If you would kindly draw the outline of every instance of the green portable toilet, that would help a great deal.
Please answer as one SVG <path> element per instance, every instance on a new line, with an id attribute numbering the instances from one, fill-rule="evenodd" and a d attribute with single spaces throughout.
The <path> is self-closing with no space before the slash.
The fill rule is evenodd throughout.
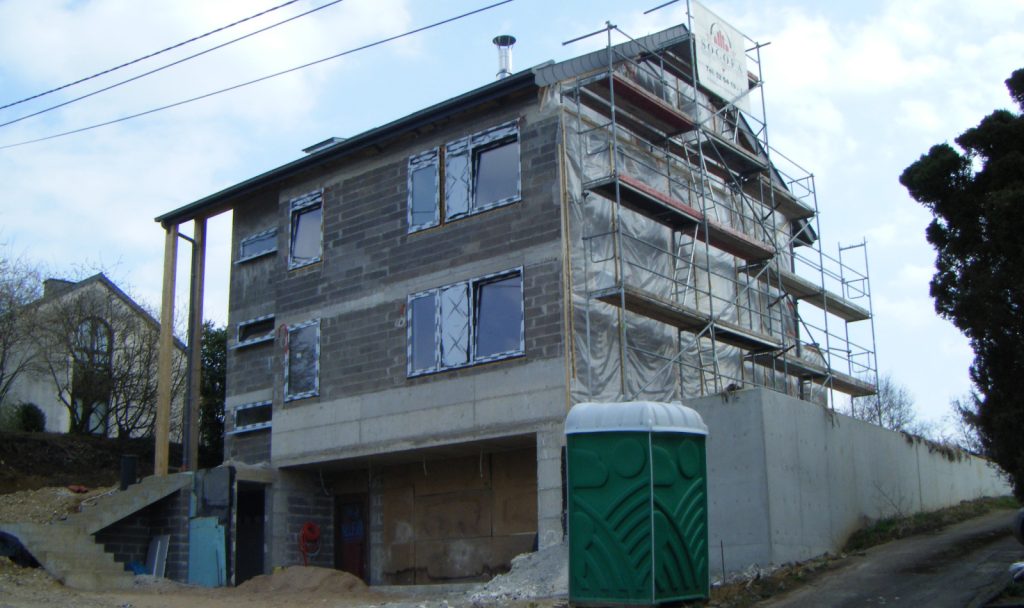
<path id="1" fill-rule="evenodd" d="M 705 441 L 708 430 L 697 412 L 680 404 L 645 402 L 581 403 L 571 408 L 565 423 L 567 446 L 569 565 L 569 594 L 571 602 L 649 605 L 708 597 L 708 541 L 706 459 Z"/>

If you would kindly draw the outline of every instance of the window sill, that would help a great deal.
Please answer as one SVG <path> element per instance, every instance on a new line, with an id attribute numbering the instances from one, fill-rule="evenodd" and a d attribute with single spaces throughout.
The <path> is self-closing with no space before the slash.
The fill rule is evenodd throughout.
<path id="1" fill-rule="evenodd" d="M 237 343 L 230 348 L 234 349 L 241 349 L 266 343 L 272 343 L 275 335 L 271 334 L 266 336 L 252 339 Z"/>
<path id="2" fill-rule="evenodd" d="M 262 252 L 245 257 L 239 258 L 234 260 L 233 264 L 237 265 L 241 264 L 269 256 L 276 255 L 278 249 L 273 249 L 266 251 Z"/>
<path id="3" fill-rule="evenodd" d="M 435 369 L 407 372 L 407 378 L 409 379 L 438 374 L 451 371 L 471 368 L 480 367 L 505 361 L 524 358 L 526 353 L 519 351 L 505 353 L 494 355 L 461 365 L 444 367 Z"/>
<path id="4" fill-rule="evenodd" d="M 322 258 L 317 258 L 307 262 L 297 263 L 299 264 L 289 261 L 288 271 L 299 270 L 312 267 L 322 262 Z"/>
<path id="5" fill-rule="evenodd" d="M 247 426 L 234 429 L 230 431 L 226 432 L 226 435 L 237 435 L 244 434 L 257 431 L 265 430 L 269 430 L 273 427 L 271 423 L 265 423 L 267 424 L 253 425 Z"/>
<path id="6" fill-rule="evenodd" d="M 423 233 L 444 228 L 445 226 L 484 214 L 490 211 L 511 207 L 517 203 L 523 202 L 521 196 L 515 198 L 490 204 L 456 216 L 434 224 L 411 227 L 407 228 L 407 234 L 411 235 Z"/>
<path id="7" fill-rule="evenodd" d="M 305 400 L 320 396 L 318 390 L 312 391 L 303 393 L 299 393 L 291 395 L 286 395 L 284 399 L 284 403 L 293 403 L 297 401 Z"/>

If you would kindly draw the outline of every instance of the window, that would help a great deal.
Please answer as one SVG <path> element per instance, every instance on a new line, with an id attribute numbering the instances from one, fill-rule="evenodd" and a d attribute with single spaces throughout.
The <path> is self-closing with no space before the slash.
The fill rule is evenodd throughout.
<path id="1" fill-rule="evenodd" d="M 274 340 L 275 320 L 274 315 L 267 315 L 238 323 L 237 327 L 236 342 L 235 347 L 239 348 Z"/>
<path id="2" fill-rule="evenodd" d="M 318 394 L 319 350 L 319 343 L 320 323 L 318 319 L 289 327 L 285 353 L 285 400 L 289 401 L 307 398 Z"/>
<path id="3" fill-rule="evenodd" d="M 113 333 L 108 323 L 98 318 L 88 318 L 79 324 L 73 337 L 71 399 L 74 409 L 74 413 L 71 430 L 102 435 L 107 435 L 109 422 L 109 405 L 112 387 Z"/>
<path id="4" fill-rule="evenodd" d="M 289 268 L 294 269 L 320 261 L 322 253 L 322 189 L 290 200 L 290 229 Z"/>
<path id="5" fill-rule="evenodd" d="M 236 407 L 234 411 L 234 427 L 231 433 L 242 433 L 261 429 L 270 428 L 272 424 L 272 401 L 263 401 L 259 402 L 246 404 Z"/>
<path id="6" fill-rule="evenodd" d="M 408 218 L 410 231 L 436 226 L 439 220 L 438 156 L 438 148 L 410 158 L 408 169 Z"/>
<path id="7" fill-rule="evenodd" d="M 516 269 L 411 295 L 407 307 L 408 356 L 407 373 L 412 376 L 518 356 L 524 353 L 524 330 L 522 270 Z"/>
<path id="8" fill-rule="evenodd" d="M 519 201 L 521 196 L 519 129 L 517 121 L 511 121 L 476 134 L 447 143 L 442 149 L 435 149 L 409 158 L 408 172 L 408 219 L 410 232 L 434 226 L 493 208 Z M 443 157 L 444 179 L 439 178 Z"/>
<path id="9" fill-rule="evenodd" d="M 239 245 L 238 257 L 236 263 L 248 261 L 277 251 L 277 228 L 273 228 L 248 236 L 242 239 Z"/>

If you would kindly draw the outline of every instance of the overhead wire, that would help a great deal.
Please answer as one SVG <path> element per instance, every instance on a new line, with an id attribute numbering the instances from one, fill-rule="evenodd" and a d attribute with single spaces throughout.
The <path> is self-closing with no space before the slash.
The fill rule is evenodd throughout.
<path id="1" fill-rule="evenodd" d="M 512 2 L 515 0 L 503 0 L 451 17 L 392 36 L 310 62 L 235 85 L 176 102 L 134 114 L 103 122 L 43 137 L 0 146 L 1 150 L 42 142 L 115 124 L 187 104 L 268 80 L 364 50 L 381 45 L 478 14 Z"/>
<path id="2" fill-rule="evenodd" d="M 241 36 L 167 64 L 91 92 L 19 117 L 5 122 L 0 123 L 0 128 L 16 123 L 71 104 L 135 81 L 219 49 L 264 32 L 313 13 L 337 4 L 345 0 L 332 0 L 330 2 Z"/>
<path id="3" fill-rule="evenodd" d="M 71 82 L 19 100 L 0 105 L 0 110 L 6 109 L 85 82 L 135 64 L 202 39 L 295 3 L 300 0 L 289 0 L 283 3 L 239 20 L 157 51 Z"/>

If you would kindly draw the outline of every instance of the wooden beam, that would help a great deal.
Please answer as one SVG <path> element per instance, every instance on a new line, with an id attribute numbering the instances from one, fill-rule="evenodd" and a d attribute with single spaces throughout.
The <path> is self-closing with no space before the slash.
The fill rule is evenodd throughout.
<path id="1" fill-rule="evenodd" d="M 172 392 L 172 375 L 174 340 L 173 335 L 175 280 L 177 257 L 178 225 L 172 225 L 166 228 L 165 243 L 160 334 L 158 369 L 158 389 L 155 431 L 154 475 L 166 476 L 168 472 L 169 444 L 169 426 Z"/>
<path id="2" fill-rule="evenodd" d="M 204 284 L 205 272 L 206 218 L 197 218 L 194 222 L 188 328 L 188 367 L 189 371 L 188 388 L 183 415 L 184 442 L 183 451 L 183 468 L 195 471 L 198 467 L 199 415 L 202 363 L 201 350 L 202 340 Z"/>

